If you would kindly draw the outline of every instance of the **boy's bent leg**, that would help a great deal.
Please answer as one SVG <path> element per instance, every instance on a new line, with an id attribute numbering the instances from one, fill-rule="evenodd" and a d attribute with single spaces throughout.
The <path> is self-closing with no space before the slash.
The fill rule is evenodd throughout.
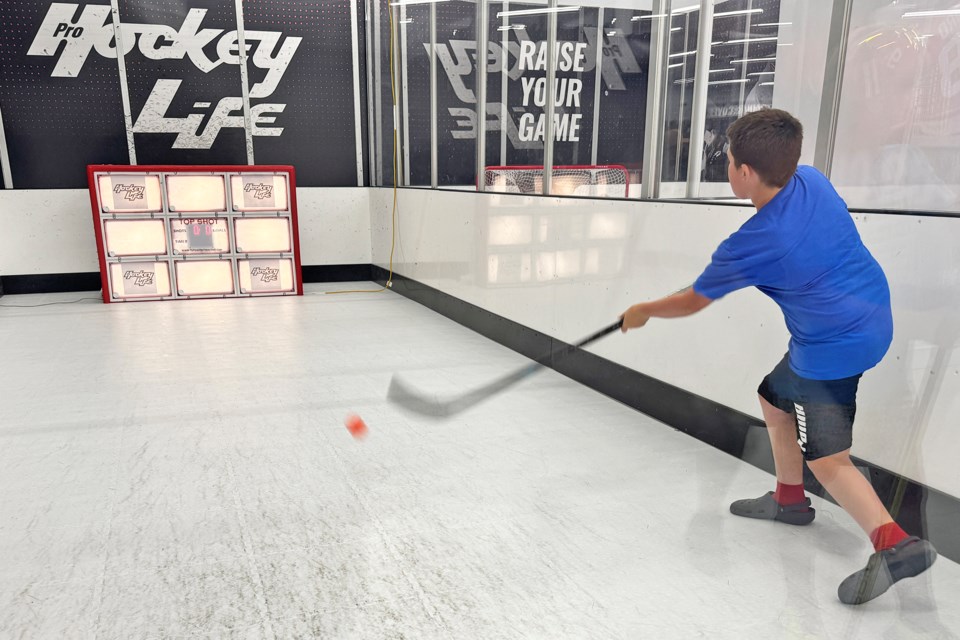
<path id="1" fill-rule="evenodd" d="M 806 462 L 818 480 L 843 509 L 847 511 L 869 536 L 880 527 L 894 521 L 880 500 L 871 484 L 853 464 L 848 449 L 838 453 Z"/>
<path id="2" fill-rule="evenodd" d="M 851 575 L 842 582 L 838 590 L 838 599 L 847 604 L 861 604 L 879 596 L 897 581 L 918 575 L 931 566 L 937 555 L 935 548 L 927 541 L 914 537 L 909 537 L 895 524 L 870 483 L 851 462 L 848 449 L 838 453 L 806 462 L 811 470 L 828 492 L 854 519 L 870 537 L 877 551 L 871 555 L 865 568 Z M 895 542 L 891 545 L 884 541 L 885 537 Z"/>

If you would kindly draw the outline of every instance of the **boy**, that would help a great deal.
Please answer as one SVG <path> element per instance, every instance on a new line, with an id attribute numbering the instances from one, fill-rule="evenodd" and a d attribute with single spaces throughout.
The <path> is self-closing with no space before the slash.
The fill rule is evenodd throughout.
<path id="1" fill-rule="evenodd" d="M 623 315 L 623 332 L 644 326 L 651 317 L 666 318 L 688 316 L 708 306 L 712 301 L 741 288 L 755 286 L 781 306 L 791 336 L 788 353 L 757 389 L 774 456 L 777 481 L 776 490 L 756 499 L 735 501 L 729 508 L 736 515 L 798 525 L 810 524 L 816 515 L 803 489 L 802 472 L 804 460 L 819 481 L 870 537 L 875 549 L 865 568 L 847 577 L 838 588 L 838 599 L 847 604 L 862 604 L 882 594 L 896 581 L 924 572 L 937 557 L 930 542 L 906 534 L 893 520 L 872 487 L 849 459 L 859 377 L 882 359 L 892 341 L 892 319 L 888 285 L 882 269 L 862 243 L 847 207 L 824 175 L 809 166 L 797 167 L 802 143 L 802 126 L 792 115 L 778 109 L 765 109 L 743 116 L 729 127 L 728 178 L 735 196 L 750 199 L 758 212 L 717 248 L 710 264 L 690 288 L 659 300 L 633 305 Z"/>

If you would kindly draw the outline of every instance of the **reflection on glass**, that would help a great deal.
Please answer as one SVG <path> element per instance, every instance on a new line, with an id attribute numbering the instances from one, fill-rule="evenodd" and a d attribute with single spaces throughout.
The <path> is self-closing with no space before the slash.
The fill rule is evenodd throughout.
<path id="1" fill-rule="evenodd" d="M 551 195 L 572 195 L 586 197 L 627 197 L 629 186 L 629 174 L 625 166 L 561 166 L 553 165 Z M 486 190 L 492 192 L 532 194 L 539 194 L 543 192 L 543 166 L 487 166 L 484 176 Z"/>
<path id="2" fill-rule="evenodd" d="M 482 236 L 485 240 L 487 285 L 512 285 L 526 283 L 554 283 L 577 280 L 585 275 L 607 278 L 619 276 L 624 266 L 626 239 L 631 235 L 631 215 L 622 212 L 572 210 L 566 214 L 544 210 L 536 213 L 498 213 L 489 215 L 487 233 Z"/>
<path id="3" fill-rule="evenodd" d="M 954 1 L 932 0 L 909 7 L 878 0 L 856 0 L 853 7 L 837 127 L 836 145 L 831 178 L 850 206 L 889 209 L 921 209 L 960 212 L 960 91 L 960 16 L 943 13 L 957 8 Z"/>

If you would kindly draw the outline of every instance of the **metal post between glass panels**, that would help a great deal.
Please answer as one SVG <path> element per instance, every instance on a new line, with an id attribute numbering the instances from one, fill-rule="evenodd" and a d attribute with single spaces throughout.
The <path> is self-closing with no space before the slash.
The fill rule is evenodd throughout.
<path id="1" fill-rule="evenodd" d="M 403 179 L 405 170 L 403 150 L 405 149 L 405 141 L 402 137 L 403 130 L 401 109 L 402 95 L 396 95 L 403 91 L 401 72 L 401 43 L 397 26 L 400 20 L 400 10 L 396 7 L 390 7 L 388 2 L 388 11 L 391 11 L 393 42 L 392 52 L 393 92 L 393 133 L 397 150 L 394 154 L 394 162 L 396 166 L 396 174 L 394 178 L 396 186 L 407 186 Z"/>
<path id="2" fill-rule="evenodd" d="M 476 42 L 477 62 L 475 94 L 476 102 L 476 157 L 477 187 L 478 191 L 485 191 L 486 141 L 486 107 L 487 59 L 488 21 L 488 0 L 476 0 Z"/>
<path id="3" fill-rule="evenodd" d="M 821 105 L 814 157 L 814 165 L 829 178 L 831 173 L 835 144 L 844 67 L 848 42 L 853 0 L 836 0 L 833 6 L 829 34 L 827 55 L 823 88 L 821 96 Z"/>
<path id="4" fill-rule="evenodd" d="M 508 80 L 509 62 L 509 29 L 509 17 L 504 14 L 500 27 L 502 31 L 501 46 L 502 53 L 501 78 L 501 111 L 500 120 L 501 124 L 500 128 L 501 132 L 500 154 L 499 165 L 507 165 L 507 128 L 506 123 L 509 116 L 509 102 L 508 98 L 509 92 Z M 509 0 L 503 0 L 503 12 L 507 13 L 510 9 Z"/>
<path id="5" fill-rule="evenodd" d="M 600 99 L 601 95 L 602 73 L 602 57 L 604 38 L 604 7 L 598 9 L 595 61 L 594 97 L 593 108 L 593 124 L 591 154 L 591 164 L 597 166 L 599 133 Z"/>
<path id="6" fill-rule="evenodd" d="M 703 144 L 706 119 L 706 108 L 713 26 L 713 0 L 700 0 L 700 13 L 698 29 L 698 38 L 689 142 L 686 193 L 686 198 L 695 198 L 699 197 L 703 154 Z"/>
<path id="7" fill-rule="evenodd" d="M 374 26 L 374 33 L 373 37 L 374 45 L 373 49 L 375 90 L 374 95 L 374 114 L 375 125 L 371 132 L 375 134 L 375 143 L 377 151 L 376 174 L 376 182 L 378 186 L 383 186 L 383 156 L 384 152 L 383 145 L 383 129 L 382 62 L 380 17 L 381 0 L 371 0 Z M 391 10 L 387 4 L 387 11 Z"/>
<path id="8" fill-rule="evenodd" d="M 375 133 L 375 117 L 379 117 L 374 108 L 374 66 L 372 62 L 372 54 L 373 50 L 372 41 L 375 36 L 371 25 L 372 0 L 364 0 L 365 46 L 367 93 L 367 111 L 368 167 L 371 185 L 379 186 L 377 167 L 380 161 L 381 155 L 378 151 Z"/>
<path id="9" fill-rule="evenodd" d="M 411 186 L 410 163 L 410 150 L 409 97 L 408 48 L 408 27 L 407 8 L 406 4 L 400 4 L 399 9 L 400 40 L 398 47 L 398 53 L 400 76 L 400 80 L 402 123 L 402 135 L 403 163 L 403 186 Z"/>
<path id="10" fill-rule="evenodd" d="M 546 85 L 546 97 L 544 139 L 544 147 L 542 191 L 543 195 L 550 195 L 552 184 L 552 171 L 554 151 L 554 130 L 556 67 L 557 0 L 548 0 L 547 26 Z"/>
<path id="11" fill-rule="evenodd" d="M 360 76 L 359 35 L 359 29 L 358 0 L 350 0 L 351 26 L 352 74 L 354 101 L 354 131 L 356 155 L 357 186 L 362 187 L 364 182 L 363 153 L 363 129 L 361 105 Z M 239 4 L 242 0 L 237 0 Z M 243 46 L 240 51 L 244 51 Z"/>
<path id="12" fill-rule="evenodd" d="M 654 0 L 652 5 L 651 24 L 651 39 L 649 63 L 643 158 L 640 191 L 640 198 L 645 199 L 659 198 L 663 145 L 663 133 L 666 102 L 667 62 L 669 49 L 671 0 Z"/>

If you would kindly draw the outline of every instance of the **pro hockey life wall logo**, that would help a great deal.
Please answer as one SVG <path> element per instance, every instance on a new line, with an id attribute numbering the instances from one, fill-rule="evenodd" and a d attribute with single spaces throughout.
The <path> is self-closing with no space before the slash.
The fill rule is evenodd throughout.
<path id="1" fill-rule="evenodd" d="M 120 28 L 125 57 L 136 47 L 141 55 L 148 60 L 182 60 L 186 57 L 202 72 L 207 73 L 223 64 L 240 65 L 238 31 L 202 27 L 207 9 L 191 8 L 178 29 L 162 24 L 122 23 Z M 78 77 L 92 49 L 105 58 L 117 58 L 110 6 L 52 3 L 27 53 L 35 56 L 58 56 L 51 77 Z M 173 149 L 210 149 L 223 127 L 244 127 L 241 97 L 222 97 L 215 104 L 203 95 L 193 105 L 194 112 L 182 117 L 168 116 L 168 111 L 184 80 L 158 79 L 139 114 L 135 114 L 134 133 L 177 133 Z M 275 91 L 302 40 L 298 37 L 284 37 L 281 32 L 249 30 L 244 35 L 248 58 L 255 67 L 266 72 L 265 78 L 250 88 L 250 99 L 268 98 Z M 273 126 L 278 115 L 283 113 L 287 105 L 283 103 L 261 103 L 251 107 L 252 135 L 273 137 L 282 135 L 283 127 Z M 215 47 L 215 55 L 212 59 L 206 50 Z"/>

